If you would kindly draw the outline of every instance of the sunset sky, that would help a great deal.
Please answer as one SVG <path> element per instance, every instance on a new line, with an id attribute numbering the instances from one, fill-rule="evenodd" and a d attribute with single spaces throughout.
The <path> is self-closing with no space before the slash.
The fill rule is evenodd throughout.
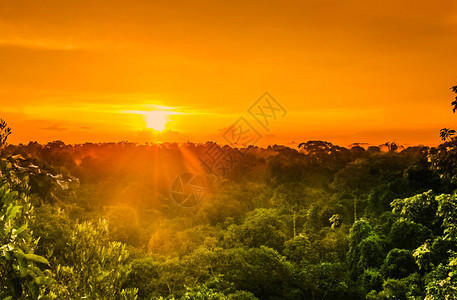
<path id="1" fill-rule="evenodd" d="M 9 143 L 45 142 L 61 140 L 67 143 L 118 141 L 148 142 L 155 141 L 183 141 L 204 142 L 208 140 L 223 142 L 222 134 L 242 116 L 263 136 L 258 144 L 292 144 L 313 139 L 327 140 L 344 146 L 354 142 L 377 144 L 392 140 L 405 145 L 439 143 L 439 129 L 445 127 L 457 128 L 457 115 L 453 115 L 450 103 L 453 99 L 450 87 L 457 84 L 457 2 L 452 0 L 434 1 L 365 1 L 360 0 L 270 1 L 118 1 L 114 0 L 44 1 L 0 0 L 0 117 L 6 120 L 13 130 Z M 262 127 L 247 111 L 267 90 L 288 113 L 271 122 L 268 128 Z"/>

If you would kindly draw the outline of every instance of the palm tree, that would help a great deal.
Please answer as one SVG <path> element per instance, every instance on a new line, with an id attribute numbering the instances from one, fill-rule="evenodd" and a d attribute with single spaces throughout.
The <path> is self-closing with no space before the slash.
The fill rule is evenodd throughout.
<path id="1" fill-rule="evenodd" d="M 453 105 L 453 113 L 454 111 L 454 114 L 457 109 L 457 96 L 454 101 L 450 104 Z M 457 85 L 455 86 L 454 86 L 451 88 L 453 92 L 457 94 Z"/>
<path id="2" fill-rule="evenodd" d="M 445 142 L 448 140 L 452 140 L 456 133 L 456 131 L 452 129 L 446 128 L 444 128 L 440 130 L 440 138 Z M 456 96 L 454 101 L 452 102 L 451 102 L 453 113 L 455 113 L 457 109 L 457 96 Z M 457 94 L 457 85 L 452 87 L 451 88 L 452 92 Z"/>
<path id="3" fill-rule="evenodd" d="M 451 140 L 454 135 L 455 137 L 456 132 L 455 130 L 447 128 L 444 128 L 440 130 L 440 138 L 444 141 Z"/>

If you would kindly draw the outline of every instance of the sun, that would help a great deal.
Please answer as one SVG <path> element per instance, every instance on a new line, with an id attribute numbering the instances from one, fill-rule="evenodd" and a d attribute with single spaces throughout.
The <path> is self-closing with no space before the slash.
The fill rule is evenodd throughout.
<path id="1" fill-rule="evenodd" d="M 157 131 L 161 131 L 165 129 L 168 121 L 168 112 L 164 111 L 150 111 L 146 113 L 145 112 L 144 116 L 147 128 L 151 128 Z"/>

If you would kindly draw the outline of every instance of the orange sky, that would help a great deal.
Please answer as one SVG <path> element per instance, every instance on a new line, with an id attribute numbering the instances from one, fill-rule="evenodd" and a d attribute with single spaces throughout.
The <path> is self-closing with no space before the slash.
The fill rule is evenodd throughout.
<path id="1" fill-rule="evenodd" d="M 0 117 L 5 119 L 14 130 L 9 143 L 35 141 L 46 142 L 60 139 L 68 143 L 115 141 L 223 141 L 221 134 L 243 115 L 262 137 L 258 144 L 279 143 L 286 144 L 314 139 L 322 139 L 343 145 L 355 142 L 380 143 L 394 141 L 404 144 L 437 144 L 440 127 L 457 127 L 457 115 L 453 115 L 450 104 L 453 98 L 449 88 L 457 83 L 457 3 L 451 0 L 435 1 L 365 1 L 359 0 L 265 1 L 118 1 L 114 0 L 42 1 L 0 0 Z M 287 110 L 287 115 L 271 122 L 267 132 L 246 111 L 266 90 Z M 164 131 L 158 133 L 147 128 L 146 117 L 149 111 L 161 111 L 169 119 Z"/>

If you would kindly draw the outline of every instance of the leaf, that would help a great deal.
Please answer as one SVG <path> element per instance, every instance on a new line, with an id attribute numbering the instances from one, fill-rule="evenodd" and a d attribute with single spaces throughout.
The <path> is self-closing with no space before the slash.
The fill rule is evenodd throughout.
<path id="1" fill-rule="evenodd" d="M 14 232 L 17 234 L 15 235 L 19 235 L 23 232 L 28 228 L 27 224 L 22 225 L 19 229 L 16 230 L 18 231 Z"/>
<path id="2" fill-rule="evenodd" d="M 21 206 L 14 206 L 11 204 L 8 208 L 6 214 L 6 220 L 8 220 L 14 218 L 21 208 Z"/>
<path id="3" fill-rule="evenodd" d="M 19 252 L 17 252 L 16 255 L 19 265 L 20 277 L 22 278 L 26 276 L 27 275 L 28 267 L 27 260 L 23 254 Z"/>
<path id="4" fill-rule="evenodd" d="M 41 256 L 34 254 L 25 254 L 25 257 L 29 260 L 39 263 L 48 264 L 49 266 L 49 263 L 47 259 Z"/>
<path id="5" fill-rule="evenodd" d="M 29 269 L 30 275 L 33 277 L 45 277 L 44 273 L 37 267 L 33 266 L 30 266 Z"/>
<path id="6" fill-rule="evenodd" d="M 45 282 L 45 278 L 40 276 L 35 278 L 35 283 L 39 285 L 43 285 Z"/>

